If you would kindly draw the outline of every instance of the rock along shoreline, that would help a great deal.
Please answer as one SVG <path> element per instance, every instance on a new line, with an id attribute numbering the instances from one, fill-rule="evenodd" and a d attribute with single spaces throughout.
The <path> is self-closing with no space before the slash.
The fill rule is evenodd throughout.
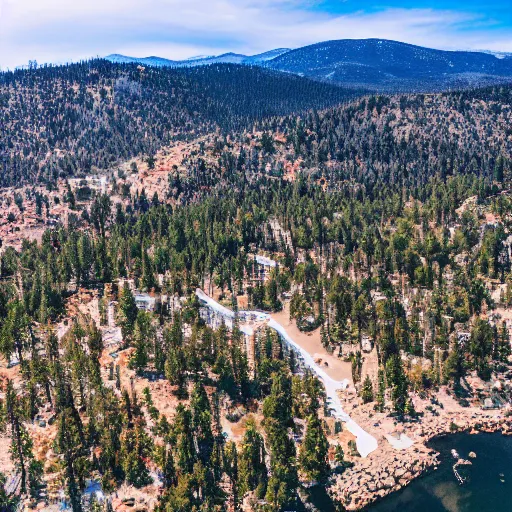
<path id="1" fill-rule="evenodd" d="M 361 510 L 408 485 L 412 481 L 437 468 L 440 464 L 439 453 L 426 445 L 435 438 L 442 437 L 456 433 L 476 434 L 481 433 L 501 433 L 505 435 L 512 435 L 512 419 L 484 414 L 478 415 L 473 412 L 472 417 L 464 418 L 457 417 L 457 430 L 453 431 L 450 427 L 453 421 L 451 417 L 439 418 L 434 425 L 429 424 L 420 426 L 414 446 L 407 450 L 399 452 L 389 451 L 382 453 L 377 452 L 366 459 L 357 462 L 354 467 L 348 469 L 340 476 L 336 478 L 335 484 L 328 488 L 328 492 L 332 499 L 342 504 L 346 510 L 355 511 Z"/>

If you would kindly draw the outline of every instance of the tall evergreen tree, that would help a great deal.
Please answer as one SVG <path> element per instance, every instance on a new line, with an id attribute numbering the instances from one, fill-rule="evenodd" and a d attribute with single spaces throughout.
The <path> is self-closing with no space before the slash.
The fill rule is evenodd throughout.
<path id="1" fill-rule="evenodd" d="M 266 455 L 263 438 L 257 430 L 254 420 L 247 422 L 247 428 L 241 444 L 239 460 L 239 472 L 240 492 L 241 498 L 248 492 L 256 491 L 256 495 L 261 498 L 265 495 L 268 477 L 267 474 L 267 469 L 265 461 Z"/>
<path id="2" fill-rule="evenodd" d="M 135 323 L 138 313 L 138 309 L 136 305 L 135 299 L 131 291 L 127 282 L 125 281 L 119 302 L 120 323 L 122 331 L 123 338 L 128 338 L 132 335 Z"/>
<path id="3" fill-rule="evenodd" d="M 317 482 L 323 481 L 328 476 L 329 468 L 327 457 L 328 451 L 328 442 L 320 421 L 316 415 L 312 415 L 308 418 L 305 437 L 300 449 L 298 458 L 300 470 L 310 481 Z"/>

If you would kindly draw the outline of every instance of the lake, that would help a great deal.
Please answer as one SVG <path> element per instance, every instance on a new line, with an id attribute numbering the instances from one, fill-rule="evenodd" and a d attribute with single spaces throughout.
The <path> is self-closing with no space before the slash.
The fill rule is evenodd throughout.
<path id="1" fill-rule="evenodd" d="M 456 434 L 433 440 L 429 445 L 441 454 L 439 468 L 414 481 L 404 488 L 367 508 L 368 512 L 486 512 L 512 512 L 512 436 L 503 436 L 499 434 Z M 451 454 L 452 449 L 456 450 L 461 458 L 472 460 L 472 465 L 460 467 L 460 473 L 467 479 L 463 486 L 458 484 L 452 468 L 455 460 Z M 476 453 L 476 458 L 472 459 L 467 455 L 472 451 Z"/>

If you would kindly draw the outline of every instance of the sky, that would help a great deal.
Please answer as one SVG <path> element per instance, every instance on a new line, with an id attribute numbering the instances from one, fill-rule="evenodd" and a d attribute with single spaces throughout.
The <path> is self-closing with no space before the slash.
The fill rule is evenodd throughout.
<path id="1" fill-rule="evenodd" d="M 468 49 L 512 52 L 512 0 L 210 0 L 0 0 L 0 69 L 10 69 L 34 59 L 39 63 L 60 63 L 117 53 L 138 57 L 157 56 L 173 59 L 182 59 L 200 55 L 215 55 L 230 51 L 247 54 L 255 54 L 275 48 L 294 48 L 331 39 L 386 38 L 439 49 Z"/>

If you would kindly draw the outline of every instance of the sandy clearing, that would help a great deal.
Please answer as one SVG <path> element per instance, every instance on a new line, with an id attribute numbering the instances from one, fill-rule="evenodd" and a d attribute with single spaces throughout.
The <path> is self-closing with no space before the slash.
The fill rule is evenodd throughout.
<path id="1" fill-rule="evenodd" d="M 352 378 L 351 364 L 340 359 L 333 355 L 328 354 L 321 342 L 320 337 L 320 328 L 310 333 L 304 333 L 298 329 L 294 320 L 290 322 L 289 317 L 289 307 L 287 303 L 282 311 L 271 315 L 271 317 L 280 324 L 285 329 L 287 333 L 297 344 L 311 355 L 316 362 L 321 361 L 319 364 L 325 372 L 330 377 L 338 381 L 349 380 L 351 385 L 353 385 Z"/>

